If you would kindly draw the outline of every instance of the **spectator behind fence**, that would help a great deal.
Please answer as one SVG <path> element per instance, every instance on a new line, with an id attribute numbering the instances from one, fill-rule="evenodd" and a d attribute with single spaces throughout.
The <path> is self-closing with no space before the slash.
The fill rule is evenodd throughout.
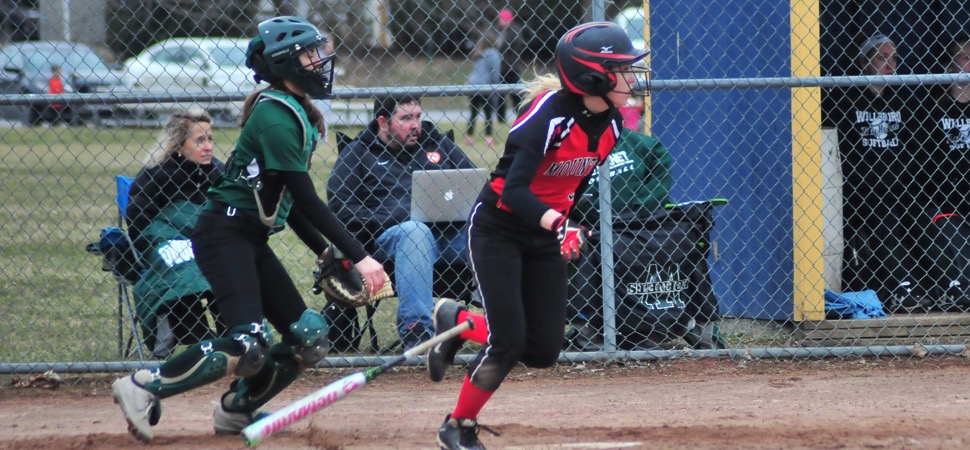
<path id="1" fill-rule="evenodd" d="M 933 97 L 936 102 L 930 117 L 931 147 L 934 151 L 930 176 L 934 210 L 922 218 L 921 224 L 926 228 L 926 242 L 931 250 L 925 253 L 932 259 L 930 278 L 944 309 L 964 311 L 970 310 L 970 298 L 966 292 L 970 287 L 970 246 L 967 241 L 970 235 L 967 219 L 970 215 L 970 180 L 967 176 L 970 171 L 970 82 L 936 86 Z M 940 64 L 948 74 L 970 74 L 970 35 L 960 35 L 947 45 Z"/>
<path id="2" fill-rule="evenodd" d="M 926 175 L 921 169 L 920 146 L 925 142 L 920 121 L 926 114 L 922 104 L 924 97 L 909 87 L 870 84 L 866 86 L 854 86 L 827 92 L 823 104 L 823 125 L 837 127 L 843 177 L 845 258 L 843 266 L 843 288 L 848 291 L 874 289 L 889 311 L 924 310 L 932 304 L 927 287 L 920 283 L 926 271 L 919 266 L 912 252 L 916 250 L 912 227 L 920 213 L 917 205 L 925 205 L 923 187 L 917 183 Z M 891 76 L 896 74 L 899 58 L 894 41 L 886 35 L 876 33 L 860 42 L 856 59 L 861 74 L 871 76 Z"/>
<path id="3" fill-rule="evenodd" d="M 134 287 L 133 296 L 146 344 L 156 358 L 163 359 L 172 352 L 176 344 L 191 344 L 213 337 L 205 321 L 203 299 L 212 300 L 209 284 L 196 265 L 189 238 L 207 196 L 207 190 L 222 173 L 223 163 L 213 156 L 213 137 L 210 116 L 200 108 L 175 111 L 159 134 L 157 146 L 151 152 L 145 166 L 136 176 L 131 186 L 126 214 L 129 235 L 146 269 Z"/>
<path id="4" fill-rule="evenodd" d="M 932 178 L 937 181 L 934 199 L 935 204 L 943 213 L 956 213 L 964 217 L 970 217 L 970 180 L 967 176 L 970 171 L 970 115 L 970 83 L 956 83 L 949 85 L 940 85 L 934 92 L 935 106 L 931 115 L 932 146 L 938 151 L 934 154 L 937 171 Z M 948 45 L 941 62 L 948 74 L 970 73 L 970 36 L 965 35 L 957 38 Z"/>
<path id="5" fill-rule="evenodd" d="M 59 123 L 65 125 L 70 124 L 74 119 L 74 115 L 73 108 L 64 103 L 57 102 L 53 102 L 41 112 L 41 119 L 53 125 Z M 56 65 L 51 65 L 51 75 L 48 80 L 47 90 L 49 94 L 56 95 L 64 94 L 72 90 L 70 85 L 66 84 L 60 67 Z"/>
<path id="6" fill-rule="evenodd" d="M 640 132 L 643 126 L 644 101 L 643 98 L 631 98 L 625 106 L 618 108 L 623 118 L 623 126 L 628 129 L 636 132 Z"/>
<path id="7" fill-rule="evenodd" d="M 500 72 L 501 56 L 497 49 L 499 38 L 498 32 L 488 28 L 483 34 L 472 53 L 474 64 L 466 84 L 473 85 L 500 84 L 501 80 Z M 467 126 L 465 142 L 469 146 L 475 143 L 475 128 L 478 115 L 482 115 L 484 122 L 485 143 L 490 146 L 494 144 L 494 114 L 501 96 L 491 92 L 484 92 L 471 95 L 470 100 L 470 116 Z"/>
<path id="8" fill-rule="evenodd" d="M 418 170 L 473 168 L 474 164 L 449 137 L 438 131 L 431 122 L 423 121 L 420 97 L 413 94 L 379 96 L 374 103 L 374 117 L 367 127 L 340 152 L 327 185 L 328 200 L 333 211 L 379 260 L 394 262 L 394 284 L 398 293 L 397 329 L 406 349 L 430 338 L 434 332 L 432 323 L 434 262 L 441 260 L 455 262 L 462 260 L 466 252 L 463 232 L 451 224 L 427 224 L 410 219 L 412 172 Z"/>
<path id="9" fill-rule="evenodd" d="M 502 55 L 501 76 L 501 82 L 505 84 L 518 84 L 521 80 L 521 76 L 527 66 L 526 59 L 532 55 L 526 55 L 529 32 L 516 21 L 512 9 L 501 9 L 497 17 L 497 22 L 500 33 L 500 51 Z M 498 120 L 504 123 L 506 118 L 507 104 L 510 100 L 513 113 L 515 116 L 522 99 L 520 92 L 513 92 L 508 95 L 508 99 L 504 96 L 500 97 L 497 112 Z"/>

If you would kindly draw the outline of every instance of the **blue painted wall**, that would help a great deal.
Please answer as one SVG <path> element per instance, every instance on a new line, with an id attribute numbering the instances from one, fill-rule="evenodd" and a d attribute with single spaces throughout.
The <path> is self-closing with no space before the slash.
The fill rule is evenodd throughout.
<path id="1" fill-rule="evenodd" d="M 791 110 L 789 89 L 739 89 L 707 91 L 656 91 L 652 94 L 653 134 L 664 142 L 674 156 L 675 180 L 673 198 L 679 201 L 725 196 L 731 203 L 715 210 L 715 232 L 720 258 L 712 263 L 714 281 L 722 312 L 730 316 L 769 319 L 791 319 L 793 310 Z M 689 1 L 679 0 L 650 0 L 650 22 L 653 78 L 660 80 L 790 76 L 790 33 L 789 2 L 754 0 Z"/>

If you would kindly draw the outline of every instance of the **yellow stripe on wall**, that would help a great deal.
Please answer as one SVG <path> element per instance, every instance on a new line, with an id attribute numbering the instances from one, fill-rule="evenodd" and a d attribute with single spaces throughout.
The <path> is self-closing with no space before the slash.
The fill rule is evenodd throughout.
<path id="1" fill-rule="evenodd" d="M 652 136 L 652 111 L 651 107 L 652 103 L 652 99 L 649 95 L 644 98 L 643 110 L 644 132 L 645 133 Z M 644 26 L 645 48 L 651 49 L 650 18 L 649 0 L 644 0 L 643 6 L 644 22 Z M 644 61 L 646 67 L 651 67 L 650 62 L 651 64 L 652 55 L 648 55 Z"/>
<path id="2" fill-rule="evenodd" d="M 821 93 L 818 87 L 792 88 L 792 153 L 794 272 L 794 321 L 824 320 L 823 238 L 821 149 Z M 791 71 L 793 77 L 820 77 L 819 10 L 818 0 L 791 0 Z"/>

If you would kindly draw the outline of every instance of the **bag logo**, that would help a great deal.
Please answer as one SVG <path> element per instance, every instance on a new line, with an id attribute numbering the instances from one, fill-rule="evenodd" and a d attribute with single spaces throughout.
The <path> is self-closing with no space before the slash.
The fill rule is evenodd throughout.
<path id="1" fill-rule="evenodd" d="M 187 239 L 174 239 L 166 242 L 159 246 L 157 252 L 162 261 L 166 264 L 167 267 L 172 267 L 190 261 L 194 259 L 194 254 L 191 241 Z"/>
<path id="2" fill-rule="evenodd" d="M 635 296 L 640 304 L 650 310 L 664 310 L 672 308 L 684 308 L 683 293 L 688 289 L 688 280 L 682 276 L 681 272 L 676 264 L 671 263 L 665 266 L 661 264 L 649 264 L 646 274 L 646 281 L 627 283 L 627 291 L 629 295 Z"/>

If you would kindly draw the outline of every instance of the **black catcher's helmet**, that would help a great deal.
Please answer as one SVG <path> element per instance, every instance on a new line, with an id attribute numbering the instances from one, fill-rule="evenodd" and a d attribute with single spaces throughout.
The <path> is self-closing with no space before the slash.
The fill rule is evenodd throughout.
<path id="1" fill-rule="evenodd" d="M 303 89 L 311 98 L 322 99 L 330 95 L 333 83 L 334 55 L 320 55 L 323 64 L 302 66 L 299 57 L 303 52 L 320 52 L 327 40 L 315 27 L 303 18 L 291 16 L 281 16 L 261 22 L 258 26 L 258 36 L 252 39 L 247 50 L 247 66 L 254 71 L 256 81 L 264 80 L 272 82 L 287 79 Z"/>
<path id="2" fill-rule="evenodd" d="M 617 83 L 616 74 L 610 71 L 620 66 L 632 66 L 646 57 L 650 52 L 639 53 L 633 46 L 631 41 L 622 28 L 611 22 L 590 22 L 575 27 L 567 32 L 559 41 L 555 50 L 555 55 L 559 79 L 564 89 L 581 95 L 604 96 L 613 90 Z M 646 67 L 634 67 L 632 71 L 646 73 Z M 645 82 L 638 82 L 637 85 L 645 85 Z"/>

